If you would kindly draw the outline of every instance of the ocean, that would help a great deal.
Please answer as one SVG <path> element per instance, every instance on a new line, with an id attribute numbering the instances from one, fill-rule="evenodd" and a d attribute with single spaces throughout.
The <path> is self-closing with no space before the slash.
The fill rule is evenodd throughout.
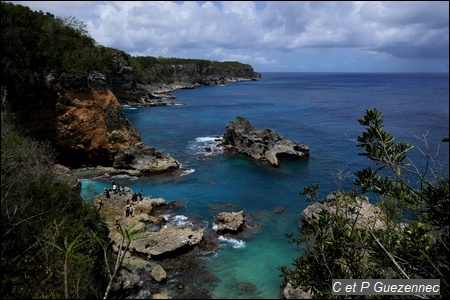
<path id="1" fill-rule="evenodd" d="M 181 176 L 160 175 L 147 178 L 135 178 L 127 176 L 115 176 L 117 181 L 150 198 L 163 197 L 167 202 L 184 201 L 188 204 L 183 210 L 166 218 L 186 222 L 202 222 L 208 230 L 214 230 L 217 213 L 224 211 L 243 211 L 258 228 L 257 232 L 242 239 L 219 237 L 220 249 L 201 258 L 206 268 L 216 280 L 186 280 L 184 284 L 187 290 L 191 284 L 197 289 L 203 289 L 212 299 L 280 299 L 280 286 L 282 282 L 278 268 L 282 266 L 292 267 L 293 260 L 301 254 L 301 249 L 289 243 L 284 233 L 298 233 L 298 224 L 302 210 L 310 204 L 298 193 L 302 188 L 312 184 L 320 184 L 319 196 L 323 198 L 337 189 L 354 189 L 352 182 L 354 172 L 371 165 L 369 160 L 357 154 L 362 151 L 355 146 L 356 138 L 365 130 L 357 121 L 364 116 L 366 109 L 376 109 L 382 112 L 386 130 L 395 136 L 395 141 L 404 141 L 415 145 L 410 155 L 418 167 L 424 167 L 425 158 L 422 153 L 428 146 L 435 159 L 437 171 L 448 175 L 448 144 L 440 141 L 449 134 L 449 73 L 262 73 L 262 80 L 240 82 L 217 86 L 175 91 L 176 100 L 187 105 L 148 107 L 124 107 L 126 115 L 139 132 L 144 143 L 157 149 L 171 154 L 187 171 Z M 238 115 L 244 117 L 257 129 L 270 128 L 289 139 L 310 146 L 310 157 L 306 159 L 282 161 L 278 168 L 239 154 L 229 154 L 216 147 L 215 138 L 224 134 L 227 122 L 234 121 Z M 99 193 L 110 184 L 111 176 L 82 180 L 83 188 L 91 186 Z M 205 147 L 211 147 L 212 152 L 204 152 Z"/>

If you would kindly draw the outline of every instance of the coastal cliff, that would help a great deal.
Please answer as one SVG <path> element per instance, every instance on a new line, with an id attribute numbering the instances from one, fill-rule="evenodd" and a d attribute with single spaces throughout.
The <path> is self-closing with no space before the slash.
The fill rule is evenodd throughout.
<path id="1" fill-rule="evenodd" d="M 117 67 L 117 71 L 111 77 L 111 88 L 122 104 L 138 105 L 147 104 L 155 99 L 168 98 L 175 98 L 170 92 L 181 89 L 190 89 L 202 86 L 215 86 L 229 83 L 261 79 L 261 74 L 254 71 L 250 65 L 237 62 L 222 62 L 194 59 L 142 57 L 131 57 L 123 53 L 118 52 L 114 56 L 114 62 Z"/>
<path id="2" fill-rule="evenodd" d="M 52 15 L 35 12 L 24 6 L 2 3 L 2 102 L 2 110 L 8 109 L 27 134 L 41 141 L 48 141 L 56 151 L 56 162 L 71 168 L 91 167 L 107 168 L 108 173 L 127 173 L 133 175 L 144 175 L 179 170 L 180 164 L 167 153 L 163 153 L 148 145 L 144 145 L 139 134 L 126 117 L 122 105 L 154 105 L 154 100 L 169 96 L 173 90 L 248 80 L 255 80 L 261 77 L 251 66 L 235 62 L 225 62 L 172 58 L 134 57 L 120 50 L 100 46 L 81 28 L 67 24 Z"/>

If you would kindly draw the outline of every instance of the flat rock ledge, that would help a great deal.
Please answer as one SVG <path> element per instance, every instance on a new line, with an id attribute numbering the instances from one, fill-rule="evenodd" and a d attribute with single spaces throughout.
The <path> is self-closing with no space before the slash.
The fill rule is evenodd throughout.
<path id="1" fill-rule="evenodd" d="M 151 147 L 146 146 L 142 143 L 132 146 L 120 148 L 114 159 L 113 168 L 118 170 L 122 170 L 129 173 L 129 169 L 140 175 L 153 174 L 161 173 L 171 171 L 179 168 L 181 164 L 165 152 L 160 152 Z"/>
<path id="2" fill-rule="evenodd" d="M 193 246 L 201 242 L 203 235 L 203 229 L 196 230 L 192 228 L 165 227 L 165 217 L 151 216 L 152 211 L 155 207 L 159 207 L 167 205 L 165 200 L 161 198 L 153 198 L 143 197 L 141 201 L 132 202 L 134 210 L 133 216 L 125 217 L 125 206 L 130 199 L 133 192 L 129 189 L 125 187 L 125 195 L 116 194 L 110 193 L 110 198 L 106 198 L 103 194 L 98 196 L 97 202 L 101 200 L 102 206 L 100 209 L 102 217 L 107 225 L 110 233 L 110 237 L 115 247 L 121 244 L 122 237 L 117 230 L 118 225 L 127 228 L 139 229 L 145 228 L 149 225 L 155 225 L 160 230 L 146 230 L 135 240 L 130 243 L 130 253 L 139 257 L 144 257 L 149 259 L 176 251 L 181 248 Z"/>
<path id="3" fill-rule="evenodd" d="M 272 129 L 266 128 L 257 130 L 252 126 L 248 120 L 241 116 L 237 116 L 236 122 L 228 122 L 222 141 L 222 145 L 228 149 L 232 149 L 238 152 L 259 160 L 265 160 L 274 166 L 279 166 L 280 160 L 289 159 L 296 159 L 305 158 L 309 156 L 310 149 L 309 146 L 288 140 L 286 137 L 277 133 Z"/>

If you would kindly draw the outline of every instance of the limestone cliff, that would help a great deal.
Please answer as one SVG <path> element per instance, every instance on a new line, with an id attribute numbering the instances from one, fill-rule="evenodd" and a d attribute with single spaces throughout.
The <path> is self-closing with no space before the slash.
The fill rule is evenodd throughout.
<path id="1" fill-rule="evenodd" d="M 184 65 L 175 65 L 157 64 L 150 68 L 145 69 L 148 76 L 154 76 L 158 70 L 166 75 L 160 78 L 160 82 L 151 82 L 136 78 L 135 72 L 130 63 L 130 57 L 121 52 L 116 52 L 112 57 L 113 67 L 104 73 L 95 70 L 86 75 L 70 75 L 49 71 L 34 72 L 22 91 L 13 97 L 21 100 L 10 102 L 18 117 L 19 122 L 34 136 L 42 140 L 50 141 L 57 151 L 57 163 L 73 168 L 88 167 L 104 167 L 115 168 L 107 172 L 120 172 L 136 175 L 160 173 L 179 169 L 180 164 L 167 153 L 162 153 L 153 148 L 143 144 L 139 134 L 126 117 L 121 104 L 132 102 L 142 103 L 159 94 L 182 88 L 191 88 L 202 85 L 214 85 L 224 83 L 259 79 L 260 75 L 250 66 L 238 63 L 231 63 L 224 65 L 206 61 L 200 63 L 190 62 Z M 116 93 L 122 96 L 121 100 L 116 97 Z"/>
<path id="2" fill-rule="evenodd" d="M 134 57 L 120 50 L 98 45 L 81 26 L 75 26 L 51 15 L 32 11 L 28 7 L 2 2 L 2 25 L 1 30 L 2 66 L 2 109 L 11 113 L 17 123 L 28 136 L 48 142 L 56 149 L 56 163 L 73 168 L 84 167 L 99 167 L 108 168 L 108 172 L 124 172 L 136 175 L 174 170 L 179 168 L 179 164 L 167 153 L 159 153 L 156 149 L 143 144 L 139 134 L 126 117 L 121 105 L 130 102 L 138 104 L 180 88 L 190 88 L 202 85 L 212 85 L 235 81 L 258 79 L 260 75 L 252 70 L 251 66 L 234 62 L 223 62 L 174 58 Z"/>
<path id="3" fill-rule="evenodd" d="M 171 59 L 148 57 L 131 57 L 118 52 L 114 56 L 114 62 L 117 70 L 111 77 L 111 89 L 122 104 L 143 104 L 154 98 L 172 97 L 171 92 L 175 90 L 195 88 L 201 86 L 213 86 L 235 82 L 254 80 L 260 80 L 261 74 L 254 71 L 252 66 L 236 62 L 220 62 L 204 60 L 184 59 L 171 58 Z"/>
<path id="4" fill-rule="evenodd" d="M 49 73 L 40 83 L 36 83 L 29 96 L 27 101 L 22 102 L 22 107 L 17 112 L 22 124 L 26 127 L 31 134 L 43 140 L 49 141 L 57 151 L 57 162 L 71 168 L 88 167 L 112 167 L 116 173 L 128 173 L 132 175 L 140 175 L 164 172 L 179 169 L 179 163 L 167 153 L 161 153 L 151 147 L 144 145 L 139 134 L 127 118 L 122 106 L 112 92 L 107 88 L 103 75 L 94 72 L 88 79 L 88 86 L 83 89 L 72 89 L 61 86 L 56 75 Z"/>
<path id="5" fill-rule="evenodd" d="M 56 105 L 56 122 L 55 143 L 61 150 L 62 155 L 67 156 L 63 159 L 70 162 L 77 158 L 80 162 L 89 161 L 102 165 L 111 165 L 119 148 L 137 144 L 141 142 L 138 132 L 134 128 L 126 118 L 121 106 L 112 92 L 108 90 L 106 91 L 78 92 L 69 91 L 60 97 Z"/>

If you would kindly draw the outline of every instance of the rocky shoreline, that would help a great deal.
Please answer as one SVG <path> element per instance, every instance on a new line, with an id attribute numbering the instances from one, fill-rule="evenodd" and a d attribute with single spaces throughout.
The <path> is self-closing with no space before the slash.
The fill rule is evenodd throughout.
<path id="1" fill-rule="evenodd" d="M 145 229 L 138 239 L 132 242 L 123 262 L 118 280 L 113 289 L 133 298 L 172 299 L 211 299 L 211 295 L 203 287 L 205 282 L 210 282 L 212 286 L 217 279 L 214 274 L 204 266 L 202 258 L 218 250 L 219 246 L 218 236 L 225 235 L 239 237 L 255 232 L 258 226 L 249 226 L 243 212 L 222 212 L 217 215 L 217 226 L 215 230 L 209 229 L 201 219 L 194 223 L 188 222 L 181 224 L 172 222 L 169 216 L 182 214 L 187 204 L 183 202 L 176 201 L 168 203 L 163 198 L 133 197 L 134 191 L 127 187 L 120 187 L 121 192 L 114 193 L 112 189 L 107 189 L 109 193 L 109 198 L 104 194 L 98 194 L 94 201 L 98 208 L 101 217 L 108 229 L 114 252 L 118 253 L 121 237 L 117 230 L 119 225 L 123 228 Z M 134 211 L 132 216 L 126 216 L 125 207 L 129 203 L 133 203 Z"/>
<path id="2" fill-rule="evenodd" d="M 119 101 L 124 105 L 152 107 L 157 106 L 188 105 L 186 103 L 175 101 L 173 100 L 177 98 L 173 94 L 174 91 L 188 89 L 194 89 L 203 86 L 216 86 L 239 82 L 252 81 L 259 80 L 259 78 L 233 77 L 231 78 L 225 78 L 204 80 L 203 84 L 197 83 L 188 83 L 178 82 L 171 84 L 137 84 L 134 94 L 139 95 L 134 97 L 125 97 Z"/>

